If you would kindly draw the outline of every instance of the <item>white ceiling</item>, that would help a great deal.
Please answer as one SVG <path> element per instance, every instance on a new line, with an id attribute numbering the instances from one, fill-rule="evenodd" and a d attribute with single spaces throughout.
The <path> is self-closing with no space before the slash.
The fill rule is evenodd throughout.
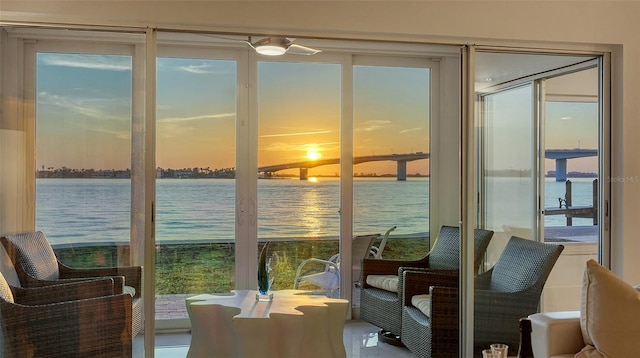
<path id="1" fill-rule="evenodd" d="M 476 85 L 476 91 L 481 91 L 489 87 L 508 83 L 522 78 L 540 75 L 564 68 L 593 59 L 595 56 L 587 56 L 565 55 L 511 53 L 498 52 L 476 52 L 476 71 L 475 79 Z M 597 96 L 597 77 L 587 71 L 584 71 L 553 78 L 547 82 L 547 95 L 564 96 L 577 98 L 585 96 Z"/>

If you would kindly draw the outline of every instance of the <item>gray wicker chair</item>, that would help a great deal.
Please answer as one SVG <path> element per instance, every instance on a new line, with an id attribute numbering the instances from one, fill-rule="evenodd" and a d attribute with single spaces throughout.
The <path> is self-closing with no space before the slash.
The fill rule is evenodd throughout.
<path id="1" fill-rule="evenodd" d="M 402 345 L 399 338 L 402 328 L 401 318 L 402 314 L 402 300 L 401 296 L 403 284 L 403 272 L 406 268 L 429 270 L 459 270 L 459 254 L 460 236 L 458 227 L 442 226 L 432 249 L 424 258 L 416 261 L 386 260 L 364 259 L 362 267 L 362 284 L 360 304 L 360 318 L 381 328 L 380 337 L 383 341 L 391 344 Z M 493 231 L 476 229 L 474 234 L 475 240 L 475 254 L 474 267 L 477 271 L 482 261 L 483 256 L 493 235 Z M 375 279 L 386 275 L 392 280 L 397 279 L 397 290 L 387 290 L 380 287 L 375 287 L 371 285 Z"/>
<path id="2" fill-rule="evenodd" d="M 34 288 L 11 287 L 0 273 L 0 356 L 8 358 L 39 357 L 132 357 L 131 313 L 132 297 L 128 294 L 113 295 L 114 287 L 113 280 L 95 280 L 84 282 L 78 282 Z"/>
<path id="3" fill-rule="evenodd" d="M 142 301 L 141 297 L 142 289 L 142 283 L 141 278 L 142 270 L 140 266 L 80 269 L 71 268 L 58 261 L 52 248 L 45 236 L 41 231 L 2 236 L 0 240 L 13 263 L 21 286 L 26 288 L 39 287 L 68 282 L 91 280 L 102 277 L 110 277 L 114 282 L 116 294 L 134 291 L 132 303 L 132 332 L 134 336 L 142 331 L 143 324 Z"/>
<path id="4" fill-rule="evenodd" d="M 475 278 L 474 313 L 474 343 L 477 353 L 493 343 L 505 343 L 512 347 L 519 347 L 519 319 L 537 312 L 540 296 L 545 283 L 552 269 L 564 248 L 562 245 L 546 244 L 520 238 L 514 236 L 510 239 L 493 268 Z M 458 357 L 458 275 L 439 275 L 408 270 L 404 275 L 404 284 L 402 322 L 402 343 L 419 357 Z M 430 318 L 412 304 L 412 298 L 416 295 L 430 293 Z"/>

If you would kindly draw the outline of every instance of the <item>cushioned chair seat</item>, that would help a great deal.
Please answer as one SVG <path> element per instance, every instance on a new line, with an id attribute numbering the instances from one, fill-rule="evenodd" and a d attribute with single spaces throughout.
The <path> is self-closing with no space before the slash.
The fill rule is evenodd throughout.
<path id="1" fill-rule="evenodd" d="M 135 297 L 136 291 L 134 287 L 128 286 L 125 285 L 123 288 L 123 293 L 129 294 L 130 296 Z"/>
<path id="2" fill-rule="evenodd" d="M 387 291 L 398 293 L 398 275 L 368 275 L 366 281 L 366 283 L 371 286 L 377 288 Z"/>
<path id="3" fill-rule="evenodd" d="M 431 295 L 429 294 L 423 294 L 421 295 L 416 295 L 411 298 L 411 302 L 413 307 L 417 308 L 423 314 L 428 318 L 431 317 Z"/>

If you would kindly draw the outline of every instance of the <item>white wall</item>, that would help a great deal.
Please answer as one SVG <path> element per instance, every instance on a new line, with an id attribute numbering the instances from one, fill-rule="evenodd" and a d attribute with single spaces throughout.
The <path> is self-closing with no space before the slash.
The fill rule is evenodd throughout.
<path id="1" fill-rule="evenodd" d="M 307 36 L 451 43 L 499 44 L 605 50 L 613 51 L 612 128 L 612 176 L 640 179 L 640 161 L 636 157 L 639 147 L 637 136 L 640 132 L 640 71 L 640 23 L 636 20 L 640 11 L 640 2 L 596 1 L 510 1 L 449 1 L 340 1 L 177 1 L 60 1 L 2 0 L 0 7 L 0 20 L 55 22 L 64 23 L 172 27 L 259 34 L 280 34 L 296 37 Z M 632 181 L 612 184 L 611 212 L 612 216 L 613 270 L 631 283 L 640 283 L 640 222 L 636 203 L 640 201 L 640 182 Z"/>

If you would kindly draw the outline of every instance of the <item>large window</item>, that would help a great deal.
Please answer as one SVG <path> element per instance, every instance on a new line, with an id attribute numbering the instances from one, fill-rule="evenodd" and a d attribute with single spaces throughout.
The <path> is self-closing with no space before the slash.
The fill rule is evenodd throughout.
<path id="1" fill-rule="evenodd" d="M 451 153 L 432 147 L 433 84 L 440 71 L 435 60 L 427 59 L 422 47 L 371 43 L 371 55 L 353 55 L 345 44 L 313 56 L 258 57 L 241 39 L 236 42 L 211 36 L 160 33 L 154 59 L 145 58 L 144 40 L 136 35 L 123 41 L 118 35 L 73 31 L 61 34 L 61 41 L 39 40 L 29 45 L 24 59 L 33 79 L 34 126 L 25 128 L 26 148 L 33 141 L 33 165 L 27 160 L 24 165 L 35 187 L 33 226 L 23 224 L 24 230 L 41 229 L 67 265 L 88 267 L 139 264 L 154 255 L 155 265 L 145 265 L 145 273 L 153 273 L 154 285 L 144 285 L 145 305 L 155 304 L 155 310 L 146 309 L 147 320 L 154 319 L 159 328 L 186 328 L 189 323 L 183 299 L 189 295 L 255 287 L 257 253 L 266 240 L 272 243 L 269 254 L 275 280 L 274 289 L 294 288 L 297 267 L 307 258 L 328 259 L 344 250 L 354 251 L 351 238 L 359 235 L 382 234 L 396 225 L 379 256 L 386 258 L 420 258 L 430 249 L 430 225 L 456 222 L 454 217 L 432 220 L 430 187 L 435 184 L 431 165 L 440 153 Z M 357 285 L 345 285 L 341 278 L 358 281 L 359 275 L 337 262 L 341 274 L 330 294 L 349 298 L 358 305 Z M 441 132 L 440 147 L 455 136 L 455 130 Z M 398 54 L 389 57 L 383 47 L 392 46 Z M 451 48 L 447 58 L 457 62 L 456 48 Z M 153 82 L 145 69 L 156 65 Z M 28 31 L 24 36 L 38 39 L 38 32 Z M 152 116 L 148 104 L 156 102 Z M 360 257 L 350 260 L 358 267 Z"/>
<path id="2" fill-rule="evenodd" d="M 340 192 L 339 178 L 341 99 L 341 65 L 333 63 L 316 63 L 259 61 L 257 82 L 258 130 L 258 162 L 260 178 L 258 182 L 258 240 L 261 247 L 264 241 L 272 241 L 270 248 L 275 289 L 293 289 L 297 270 L 302 261 L 312 257 L 327 260 L 339 251 L 339 236 L 340 218 L 339 214 Z M 299 288 L 317 289 L 336 294 L 337 274 L 334 280 L 330 280 L 321 287 L 308 286 L 303 282 Z"/>
<path id="3" fill-rule="evenodd" d="M 430 67 L 420 67 L 357 65 L 354 70 L 354 231 L 358 233 L 377 232 L 383 234 L 394 227 L 379 257 L 409 260 L 423 257 L 429 249 L 429 177 L 431 88 Z"/>
<path id="4" fill-rule="evenodd" d="M 342 58 L 336 57 L 325 63 L 301 61 L 256 61 L 256 102 L 248 104 L 257 108 L 257 143 L 237 143 L 237 82 L 248 75 L 239 73 L 237 61 L 228 57 L 174 46 L 160 47 L 157 70 L 155 233 L 156 277 L 156 319 L 186 318 L 186 311 L 168 313 L 176 299 L 199 292 L 224 292 L 235 288 L 236 225 L 249 224 L 235 217 L 238 211 L 257 209 L 257 246 L 272 240 L 271 254 L 275 288 L 293 288 L 297 269 L 302 260 L 313 257 L 327 259 L 340 251 L 340 227 L 347 223 L 352 226 L 352 235 L 381 234 L 393 227 L 398 227 L 378 256 L 397 257 L 423 256 L 429 250 L 429 182 L 431 87 L 432 68 L 424 61 L 363 57 L 351 69 L 352 79 L 344 79 Z M 37 147 L 48 145 L 66 159 L 69 150 L 95 159 L 84 166 L 45 164 L 46 158 L 39 158 L 39 177 L 58 176 L 61 171 L 80 172 L 95 169 L 85 184 L 92 190 L 82 189 L 78 181 L 57 180 L 71 189 L 89 193 L 98 189 L 97 184 L 118 185 L 119 196 L 101 189 L 103 196 L 87 199 L 119 214 L 117 223 L 109 225 L 121 231 L 119 241 L 126 243 L 129 239 L 131 190 L 129 165 L 131 133 L 124 134 L 131 126 L 130 120 L 120 123 L 121 129 L 105 132 L 125 143 L 87 138 L 83 143 L 71 129 L 44 121 L 56 113 L 46 106 L 45 95 L 56 96 L 54 92 L 43 87 L 40 92 Z M 340 216 L 344 192 L 340 190 L 341 121 L 353 121 L 353 218 Z M 239 144 L 257 152 L 257 206 L 235 198 L 237 187 L 236 148 Z M 70 64 L 77 55 L 69 54 L 63 64 L 77 71 L 123 72 L 122 58 L 84 54 L 85 63 L 105 63 L 100 67 L 86 69 Z M 55 238 L 79 237 L 62 231 L 70 226 L 55 228 L 56 218 L 46 214 L 47 203 L 38 199 L 38 226 Z M 78 72 L 73 78 L 113 88 L 117 76 L 99 78 Z M 93 135 L 115 120 L 115 115 L 101 116 L 93 112 L 100 119 L 82 123 L 85 128 L 92 123 L 100 128 L 84 132 Z M 111 145 L 113 150 L 94 154 L 87 145 Z M 122 81 L 130 95 L 132 59 L 128 58 L 128 77 Z M 353 114 L 344 118 L 343 105 L 349 98 L 353 103 Z M 103 168 L 100 161 L 122 159 L 123 165 Z M 103 95 L 101 104 L 112 113 L 120 107 L 105 103 L 108 97 Z M 38 80 L 46 84 L 49 73 L 39 69 Z M 346 80 L 354 91 L 347 96 L 342 93 Z M 68 145 L 52 145 L 54 138 Z M 84 214 L 93 212 L 71 205 Z M 127 250 L 120 248 L 115 255 L 127 254 Z M 52 188 L 57 195 L 66 195 L 62 190 Z M 124 92 L 116 87 L 116 92 L 121 98 Z M 331 294 L 341 295 L 338 286 Z M 130 108 L 123 119 L 132 117 Z M 51 185 L 58 182 L 37 180 Z M 108 175 L 122 180 L 107 180 Z M 380 245 L 381 235 L 374 244 Z"/>
<path id="5" fill-rule="evenodd" d="M 38 52 L 36 59 L 37 66 L 36 99 L 36 229 L 44 232 L 62 261 L 71 266 L 108 266 L 128 264 L 129 260 L 131 184 L 130 185 L 132 78 L 132 57 L 124 55 L 50 52 Z"/>
<path id="6" fill-rule="evenodd" d="M 157 59 L 156 166 L 156 296 L 156 320 L 186 319 L 186 307 L 175 303 L 186 296 L 206 292 L 228 292 L 234 288 L 235 236 L 235 145 L 237 61 L 207 58 L 161 57 Z M 177 52 L 185 55 L 189 52 Z"/>
<path id="7" fill-rule="evenodd" d="M 366 234 L 375 233 L 380 235 L 373 242 L 373 251 L 364 255 L 382 259 L 413 260 L 425 257 L 430 248 L 430 181 L 431 127 L 431 74 L 435 71 L 424 61 L 413 63 L 408 61 L 358 57 L 353 70 L 354 93 L 353 146 L 354 159 L 353 202 L 354 233 Z M 357 286 L 353 292 L 354 305 L 359 307 Z M 361 277 L 359 270 L 354 270 L 353 282 L 357 282 Z M 361 257 L 354 256 L 354 266 L 358 268 Z"/>

